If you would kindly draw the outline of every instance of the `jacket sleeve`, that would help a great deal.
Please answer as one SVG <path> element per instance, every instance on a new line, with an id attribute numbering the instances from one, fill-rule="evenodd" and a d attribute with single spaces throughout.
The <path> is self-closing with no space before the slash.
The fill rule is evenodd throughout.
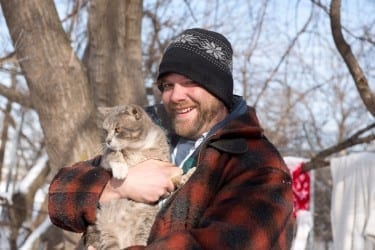
<path id="1" fill-rule="evenodd" d="M 90 161 L 78 162 L 72 166 L 61 168 L 50 184 L 48 198 L 48 210 L 50 218 L 53 224 L 63 229 L 75 232 L 83 232 L 89 224 L 93 224 L 95 222 L 97 205 L 101 194 L 106 184 L 110 178 L 110 174 L 102 168 L 97 166 L 100 161 L 100 157 L 97 157 Z"/>

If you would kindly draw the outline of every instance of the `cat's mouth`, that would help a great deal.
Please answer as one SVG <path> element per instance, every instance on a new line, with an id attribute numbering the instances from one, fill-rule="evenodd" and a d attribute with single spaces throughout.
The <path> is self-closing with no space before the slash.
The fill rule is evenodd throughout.
<path id="1" fill-rule="evenodd" d="M 123 148 L 124 148 L 123 146 L 111 144 L 110 143 L 108 144 L 107 142 L 106 146 L 108 151 L 113 152 L 119 151 Z"/>

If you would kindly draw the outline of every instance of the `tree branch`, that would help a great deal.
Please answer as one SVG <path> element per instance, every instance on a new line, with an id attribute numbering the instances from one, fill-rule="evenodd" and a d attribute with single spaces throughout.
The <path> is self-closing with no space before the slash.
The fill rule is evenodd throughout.
<path id="1" fill-rule="evenodd" d="M 8 88 L 6 87 L 2 84 L 0 84 L 0 95 L 1 95 L 8 99 L 9 101 L 18 103 L 23 106 L 29 108 L 33 109 L 33 108 L 29 94 L 23 93 L 12 88 Z"/>
<path id="2" fill-rule="evenodd" d="M 300 37 L 305 33 L 312 19 L 313 15 L 313 10 L 311 10 L 310 14 L 306 21 L 302 27 L 297 33 L 288 46 L 284 52 L 276 66 L 265 81 L 263 86 L 261 90 L 257 96 L 255 101 L 254 102 L 253 106 L 256 107 L 261 97 L 264 93 L 268 87 L 269 84 L 272 80 L 278 71 L 282 64 L 286 59 L 289 54 L 292 50 Z"/>
<path id="3" fill-rule="evenodd" d="M 304 171 L 309 171 L 309 170 L 321 168 L 326 166 L 330 163 L 324 159 L 333 154 L 345 149 L 356 145 L 365 143 L 369 143 L 375 140 L 375 134 L 373 130 L 370 135 L 361 138 L 360 136 L 374 128 L 375 128 L 375 123 L 373 123 L 368 126 L 358 131 L 350 137 L 343 141 L 326 149 L 321 151 L 307 162 L 304 165 L 302 169 Z"/>
<path id="4" fill-rule="evenodd" d="M 364 104 L 370 113 L 375 117 L 375 96 L 372 92 L 369 86 L 368 81 L 361 68 L 352 51 L 350 46 L 348 45 L 343 36 L 341 29 L 340 10 L 341 4 L 341 0 L 332 0 L 331 3 L 330 13 L 331 27 L 333 38 L 336 46 L 338 50 L 349 70 L 355 82 L 358 91 Z"/>

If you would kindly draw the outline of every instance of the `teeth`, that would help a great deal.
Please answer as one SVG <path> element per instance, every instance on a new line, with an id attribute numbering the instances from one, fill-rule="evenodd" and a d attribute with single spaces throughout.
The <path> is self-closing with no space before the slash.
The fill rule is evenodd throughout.
<path id="1" fill-rule="evenodd" d="M 178 114 L 181 114 L 189 112 L 194 108 L 184 108 L 186 109 L 182 109 L 176 110 L 177 115 Z"/>

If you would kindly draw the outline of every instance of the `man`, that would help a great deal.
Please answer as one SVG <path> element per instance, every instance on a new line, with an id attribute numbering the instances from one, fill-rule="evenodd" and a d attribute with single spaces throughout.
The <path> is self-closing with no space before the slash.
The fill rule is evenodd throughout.
<path id="1" fill-rule="evenodd" d="M 51 184 L 49 195 L 49 212 L 52 222 L 61 228 L 77 232 L 83 232 L 88 224 L 94 223 L 96 204 L 113 199 L 127 198 L 142 202 L 154 203 L 167 195 L 175 188 L 169 178 L 182 169 L 185 173 L 192 167 L 197 167 L 195 172 L 188 182 L 171 197 L 162 207 L 154 223 L 147 246 L 132 248 L 139 249 L 290 249 L 292 240 L 294 223 L 291 178 L 280 154 L 264 135 L 253 108 L 247 106 L 241 98 L 233 95 L 232 60 L 232 46 L 225 37 L 218 33 L 202 29 L 189 29 L 180 34 L 168 47 L 159 66 L 158 86 L 162 93 L 163 105 L 167 115 L 167 119 L 162 115 L 164 110 L 157 106 L 147 109 L 152 118 L 168 128 L 171 144 L 173 164 L 151 160 L 129 169 L 128 177 L 122 182 L 113 178 L 101 168 L 96 167 L 100 161 L 100 157 L 90 161 L 77 163 L 73 167 L 61 169 Z"/>

